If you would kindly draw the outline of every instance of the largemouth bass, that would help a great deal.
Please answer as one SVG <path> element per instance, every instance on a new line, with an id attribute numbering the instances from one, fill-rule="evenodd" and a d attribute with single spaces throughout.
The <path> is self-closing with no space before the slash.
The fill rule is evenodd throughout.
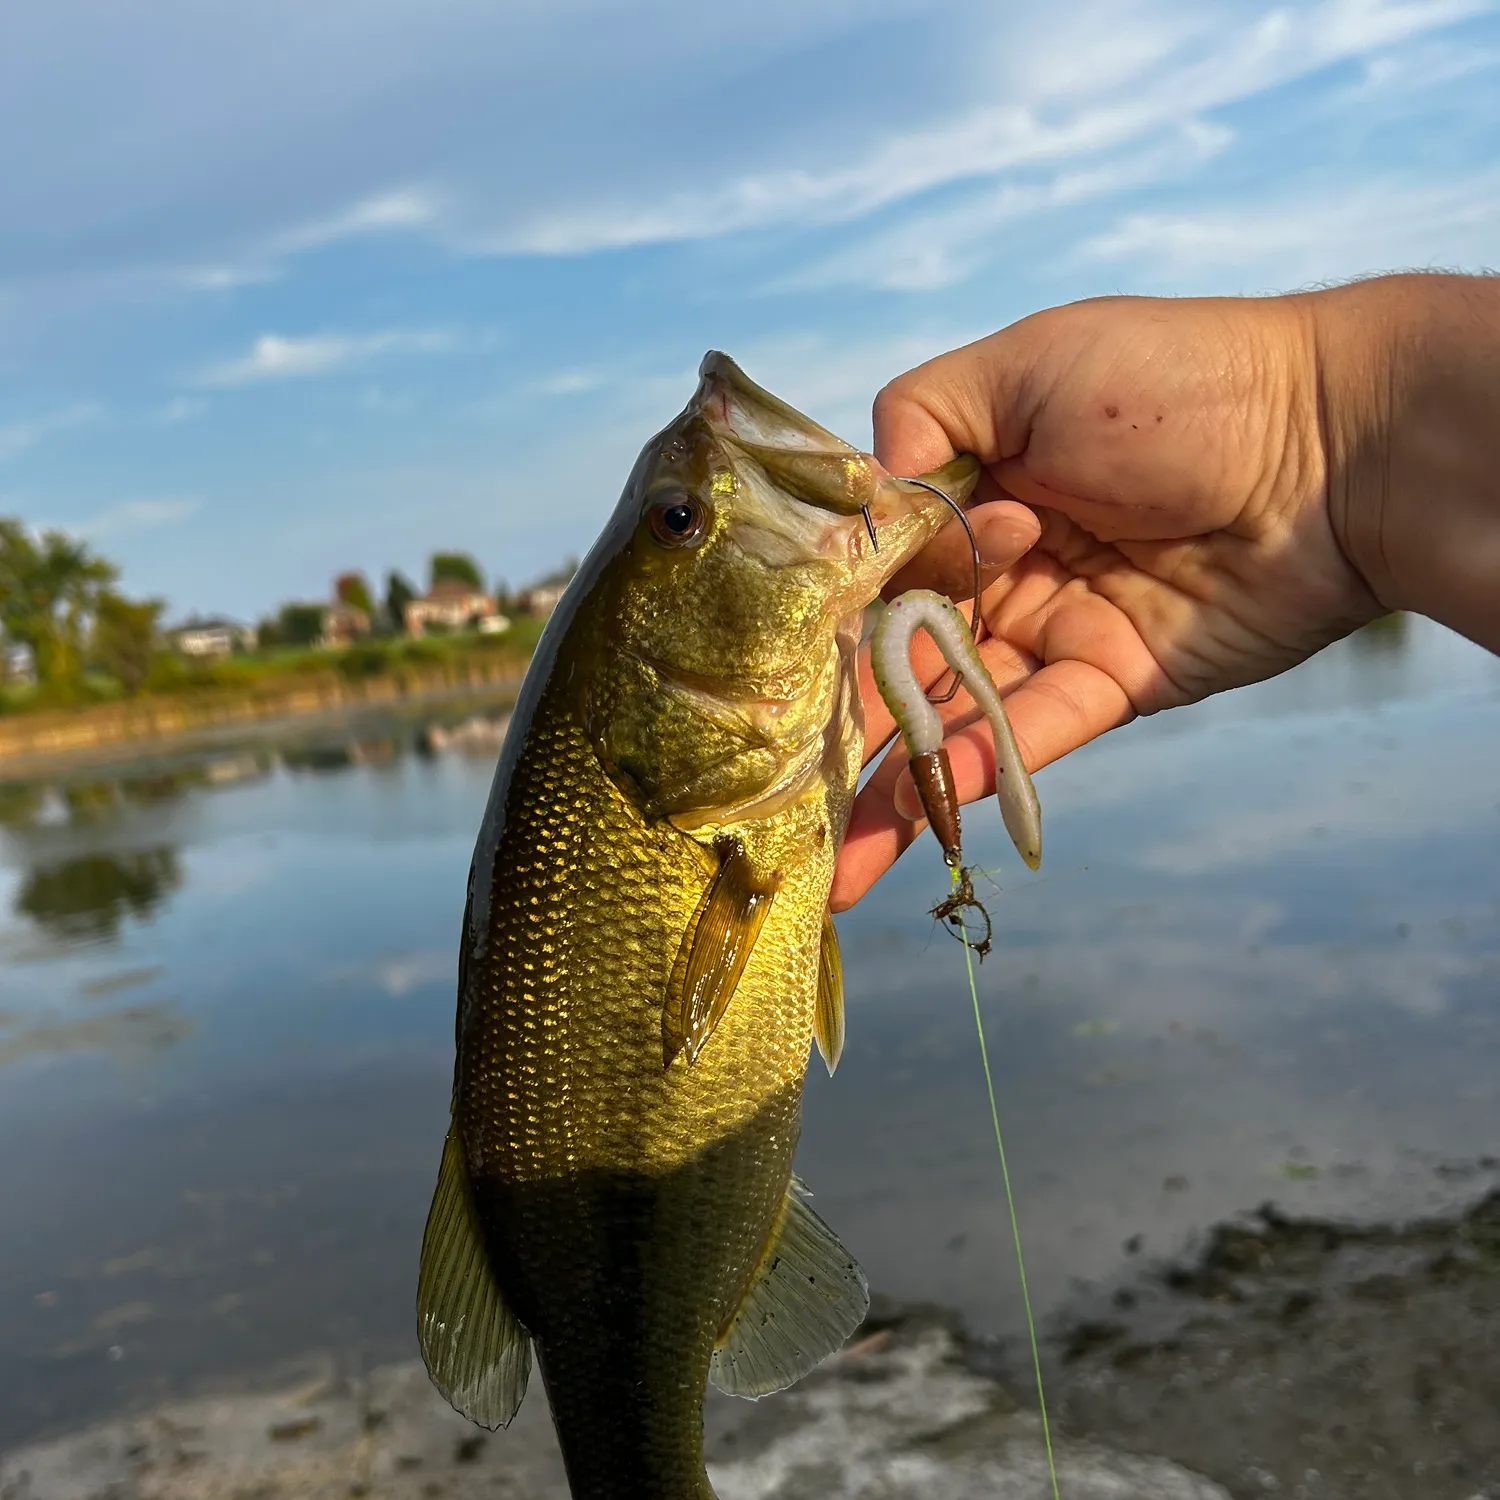
<path id="1" fill-rule="evenodd" d="M 725 355 L 708 354 L 688 408 L 644 447 L 610 521 L 549 622 L 518 701 L 473 859 L 461 951 L 452 1121 L 422 1251 L 418 1302 L 421 1346 L 432 1378 L 458 1410 L 490 1428 L 510 1421 L 522 1398 L 535 1351 L 576 1500 L 710 1500 L 701 1451 L 705 1382 L 752 1397 L 789 1385 L 844 1343 L 868 1308 L 864 1277 L 791 1174 L 813 1034 L 831 1070 L 843 1045 L 843 979 L 827 898 L 863 755 L 855 661 L 865 606 L 950 517 L 940 498 L 883 468 L 751 382 Z M 930 479 L 961 500 L 978 477 L 973 460 L 956 460 Z"/>

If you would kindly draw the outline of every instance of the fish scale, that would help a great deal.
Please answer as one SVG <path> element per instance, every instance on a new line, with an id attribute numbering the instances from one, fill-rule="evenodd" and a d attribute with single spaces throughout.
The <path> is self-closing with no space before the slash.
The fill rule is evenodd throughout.
<path id="1" fill-rule="evenodd" d="M 683 1496 L 701 1496 L 701 1407 L 712 1344 L 742 1297 L 791 1169 L 816 983 L 802 905 L 793 901 L 763 933 L 712 1049 L 691 1070 L 662 1068 L 660 995 L 692 908 L 706 880 L 704 850 L 668 825 L 646 825 L 604 774 L 558 692 L 543 700 L 532 728 L 536 754 L 526 756 L 511 787 L 516 815 L 500 841 L 491 898 L 489 973 L 512 980 L 482 985 L 466 1021 L 458 1116 L 485 1236 L 516 1315 L 531 1334 L 549 1391 L 575 1494 Z M 649 1391 L 642 1410 L 620 1413 L 617 1390 Z M 827 885 L 827 859 L 799 879 Z"/>
<path id="2" fill-rule="evenodd" d="M 702 1404 L 707 1383 L 755 1397 L 789 1384 L 843 1344 L 868 1307 L 864 1277 L 791 1175 L 812 1033 L 832 1067 L 843 1035 L 842 986 L 828 915 L 829 890 L 863 755 L 854 660 L 862 612 L 894 570 L 942 528 L 945 508 L 755 386 L 724 356 L 710 355 L 690 407 L 644 449 L 616 512 L 549 624 L 519 699 L 476 850 L 463 938 L 453 1115 L 423 1249 L 418 1295 L 420 1346 L 435 1381 L 459 1410 L 491 1427 L 510 1420 L 536 1354 L 576 1500 L 708 1500 L 702 1457 Z M 976 467 L 966 460 L 944 478 L 966 494 Z"/>

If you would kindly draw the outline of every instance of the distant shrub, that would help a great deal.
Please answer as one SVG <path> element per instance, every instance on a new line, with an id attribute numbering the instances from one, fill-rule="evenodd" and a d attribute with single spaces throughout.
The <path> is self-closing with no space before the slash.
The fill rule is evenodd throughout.
<path id="1" fill-rule="evenodd" d="M 161 651 L 153 655 L 141 686 L 148 693 L 169 693 L 223 687 L 234 681 L 232 675 L 226 671 L 224 665 L 215 661 L 183 658 L 175 652 Z"/>
<path id="2" fill-rule="evenodd" d="M 337 671 L 346 678 L 355 680 L 364 679 L 379 675 L 386 671 L 391 664 L 391 654 L 384 646 L 371 642 L 360 642 L 349 647 L 337 660 Z"/>
<path id="3" fill-rule="evenodd" d="M 402 643 L 400 650 L 401 659 L 413 664 L 436 664 L 445 661 L 451 653 L 435 642 L 424 638 L 411 638 Z"/>

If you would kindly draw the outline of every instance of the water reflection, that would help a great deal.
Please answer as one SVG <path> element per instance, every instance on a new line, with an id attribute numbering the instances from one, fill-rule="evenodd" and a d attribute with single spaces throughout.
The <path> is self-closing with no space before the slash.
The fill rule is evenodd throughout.
<path id="1" fill-rule="evenodd" d="M 66 824 L 86 825 L 103 822 L 131 808 L 150 808 L 182 800 L 194 792 L 239 786 L 273 776 L 277 771 L 322 773 L 344 771 L 357 766 L 392 766 L 409 756 L 430 759 L 452 754 L 493 761 L 510 722 L 507 705 L 478 712 L 456 713 L 405 723 L 368 725 L 359 721 L 302 731 L 299 735 L 255 748 L 181 753 L 157 764 L 133 765 L 113 776 L 0 781 L 0 828 L 16 831 Z"/>
<path id="2" fill-rule="evenodd" d="M 0 826 L 25 826 L 34 822 L 43 804 L 44 787 L 38 783 L 25 782 L 21 783 L 0 783 Z"/>
<path id="3" fill-rule="evenodd" d="M 72 820 L 76 822 L 93 821 L 107 816 L 118 806 L 121 796 L 121 789 L 117 782 L 106 780 L 69 783 L 61 790 Z"/>
<path id="4" fill-rule="evenodd" d="M 24 878 L 14 899 L 14 909 L 63 942 L 100 942 L 116 938 L 128 916 L 142 922 L 151 918 L 163 901 L 182 884 L 182 874 L 177 851 L 168 845 L 149 849 L 80 855 L 53 865 L 33 870 Z"/>
<path id="5" fill-rule="evenodd" d="M 467 867 L 504 719 L 456 709 L 433 721 L 359 719 L 280 743 L 261 741 L 81 775 L 0 787 L 0 946 L 16 953 L 40 927 L 55 942 L 0 970 L 0 1204 L 0 1447 L 161 1392 L 329 1347 L 352 1361 L 411 1356 L 411 1274 L 451 1091 L 453 984 Z M 1500 737 L 1500 663 L 1418 621 L 1366 633 L 1285 679 L 1135 726 L 1041 774 L 1050 852 L 1042 878 L 1022 875 L 989 809 L 965 825 L 975 858 L 1000 870 L 995 954 L 980 970 L 980 990 L 1037 1301 L 1055 1308 L 1078 1279 L 1108 1279 L 1131 1253 L 1172 1253 L 1194 1232 L 1268 1197 L 1324 1213 L 1427 1211 L 1452 1160 L 1497 1154 L 1493 1081 L 1500 1064 L 1496 747 Z M 916 849 L 842 925 L 850 1040 L 836 1080 L 813 1068 L 799 1164 L 823 1211 L 884 1292 L 958 1306 L 979 1330 L 1015 1332 L 1019 1310 L 961 956 L 925 915 L 945 880 L 938 856 Z"/>
<path id="6" fill-rule="evenodd" d="M 345 770 L 356 763 L 353 747 L 347 744 L 288 747 L 281 752 L 281 762 L 289 771 L 326 772 Z"/>
<path id="7" fill-rule="evenodd" d="M 10 833 L 12 845 L 0 849 L 25 868 L 11 901 L 13 913 L 30 921 L 52 940 L 68 944 L 94 944 L 118 939 L 126 920 L 148 921 L 186 879 L 176 847 L 152 840 L 146 847 L 59 852 L 82 837 L 156 826 L 165 810 L 188 804 L 194 796 L 254 785 L 281 774 L 323 776 L 360 768 L 393 769 L 412 757 L 426 763 L 454 754 L 488 765 L 496 756 L 510 718 L 506 705 L 479 711 L 452 710 L 428 720 L 371 724 L 360 721 L 314 729 L 284 743 L 187 754 L 155 764 L 130 766 L 115 775 L 0 783 L 0 832 Z"/>
<path id="8" fill-rule="evenodd" d="M 102 1053 L 145 1059 L 173 1047 L 192 1032 L 192 1022 L 167 1003 L 142 1005 L 70 1020 L 41 1020 L 28 1025 L 17 1025 L 14 1018 L 0 1015 L 0 1067 L 26 1059 L 79 1054 Z"/>

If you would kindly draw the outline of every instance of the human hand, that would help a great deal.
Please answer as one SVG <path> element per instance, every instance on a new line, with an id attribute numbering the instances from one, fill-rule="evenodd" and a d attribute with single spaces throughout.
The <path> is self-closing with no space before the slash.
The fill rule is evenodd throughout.
<path id="1" fill-rule="evenodd" d="M 986 465 L 971 520 L 986 568 L 980 603 L 989 636 L 979 650 L 1001 688 L 1026 764 L 1032 771 L 1129 719 L 1276 674 L 1385 611 L 1342 547 L 1330 510 L 1323 389 L 1312 297 L 1270 299 L 1104 299 L 1052 309 L 917 368 L 883 389 L 875 405 L 875 453 L 893 474 L 921 474 L 966 451 Z M 835 911 L 852 906 L 921 831 L 920 806 L 898 742 L 857 797 L 831 897 Z M 959 799 L 971 801 L 994 790 L 994 763 L 985 724 L 963 692 L 941 710 Z M 889 594 L 927 586 L 964 599 L 972 593 L 972 559 L 956 522 L 890 584 Z M 861 661 L 868 757 L 878 753 L 896 728 Z M 937 683 L 944 664 L 922 637 L 913 658 L 921 682 Z"/>

